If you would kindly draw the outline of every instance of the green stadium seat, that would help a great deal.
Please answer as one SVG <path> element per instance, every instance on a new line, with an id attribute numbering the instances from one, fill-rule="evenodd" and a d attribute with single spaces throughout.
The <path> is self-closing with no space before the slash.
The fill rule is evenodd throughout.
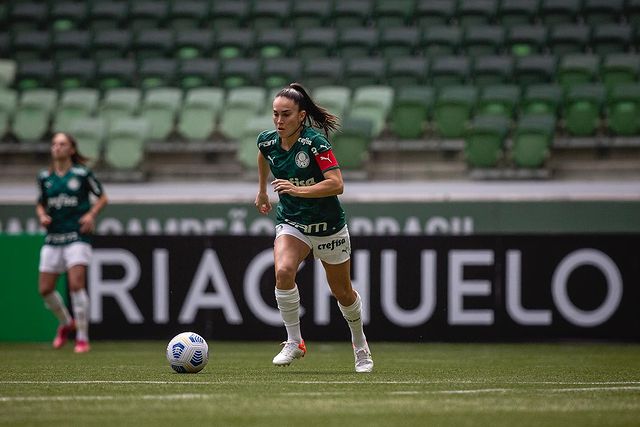
<path id="1" fill-rule="evenodd" d="M 50 61 L 44 61 L 36 60 L 34 61 L 28 61 L 18 62 L 18 71 L 16 79 L 16 88 L 20 90 L 27 90 L 35 88 L 43 88 L 52 86 L 54 77 L 54 64 Z"/>
<path id="2" fill-rule="evenodd" d="M 476 104 L 478 95 L 478 88 L 473 86 L 463 85 L 447 86 L 441 89 L 437 98 L 434 110 L 434 124 L 440 136 L 444 138 L 460 138 L 464 136 L 466 125 L 471 116 Z"/>
<path id="3" fill-rule="evenodd" d="M 182 104 L 182 90 L 177 88 L 160 87 L 147 90 L 143 98 L 140 111 L 140 117 L 147 119 L 149 126 L 148 138 L 154 140 L 165 140 L 173 131 L 177 114 Z"/>
<path id="4" fill-rule="evenodd" d="M 359 118 L 371 120 L 372 126 L 371 133 L 372 137 L 377 138 L 385 127 L 387 118 L 393 105 L 394 89 L 388 86 L 362 86 L 356 88 L 353 93 L 353 99 L 347 115 L 348 118 Z"/>
<path id="5" fill-rule="evenodd" d="M 96 72 L 97 67 L 95 61 L 91 59 L 66 59 L 59 62 L 56 74 L 56 83 L 58 88 L 62 90 L 74 88 L 94 86 L 95 84 Z"/>
<path id="6" fill-rule="evenodd" d="M 168 16 L 169 10 L 169 4 L 168 0 L 140 0 L 131 2 L 126 27 L 134 31 L 137 31 L 145 29 L 151 29 L 163 27 Z"/>
<path id="7" fill-rule="evenodd" d="M 467 82 L 470 75 L 471 65 L 470 58 L 465 56 L 441 56 L 433 59 L 430 72 L 431 84 L 437 88 L 452 85 L 458 85 Z"/>
<path id="8" fill-rule="evenodd" d="M 112 58 L 103 60 L 98 66 L 96 77 L 98 87 L 103 90 L 122 87 L 132 86 L 137 81 L 136 66 L 135 60 L 130 59 Z"/>
<path id="9" fill-rule="evenodd" d="M 104 96 L 100 104 L 100 116 L 105 118 L 110 123 L 120 118 L 134 116 L 138 112 L 141 100 L 141 91 L 137 88 L 114 88 L 105 90 Z"/>
<path id="10" fill-rule="evenodd" d="M 178 58 L 182 59 L 205 58 L 211 56 L 214 43 L 214 31 L 207 29 L 185 29 L 175 32 L 175 42 L 173 55 Z"/>
<path id="11" fill-rule="evenodd" d="M 580 24 L 576 25 L 564 24 L 558 24 L 552 28 L 549 34 L 548 45 L 550 51 L 555 54 L 580 53 L 585 52 L 589 43 L 591 30 L 589 26 Z"/>
<path id="12" fill-rule="evenodd" d="M 393 107 L 390 116 L 390 131 L 400 139 L 418 139 L 423 135 L 425 128 L 425 124 L 431 114 L 435 98 L 435 92 L 433 88 L 426 86 L 405 86 L 397 89 Z"/>
<path id="13" fill-rule="evenodd" d="M 22 93 L 14 115 L 12 130 L 16 137 L 21 141 L 39 141 L 48 133 L 51 115 L 57 103 L 57 94 L 55 90 L 51 89 L 32 89 Z"/>
<path id="14" fill-rule="evenodd" d="M 413 56 L 407 57 L 397 57 L 390 61 L 388 65 L 387 76 L 386 82 L 393 87 L 414 86 L 426 84 L 429 68 L 429 62 L 428 58 Z"/>
<path id="15" fill-rule="evenodd" d="M 344 78 L 344 84 L 352 88 L 356 88 L 362 86 L 375 85 L 382 84 L 386 78 L 386 64 L 384 59 L 376 57 L 368 58 L 359 58 L 355 58 L 347 59 Z"/>
<path id="16" fill-rule="evenodd" d="M 248 26 L 258 30 L 278 28 L 282 27 L 289 17 L 290 2 L 287 0 L 262 0 L 253 3 L 253 7 L 249 9 Z"/>
<path id="17" fill-rule="evenodd" d="M 534 169 L 542 167 L 549 155 L 549 151 L 552 144 L 555 129 L 556 119 L 555 115 L 533 114 L 535 115 L 523 115 L 517 122 L 513 138 L 513 146 L 511 152 L 514 163 L 517 167 Z"/>
<path id="18" fill-rule="evenodd" d="M 11 59 L 0 59 L 0 87 L 5 87 L 10 86 L 14 83 L 16 74 L 16 70 L 17 66 L 15 61 Z"/>
<path id="19" fill-rule="evenodd" d="M 590 46 L 594 53 L 601 55 L 613 53 L 622 53 L 628 51 L 632 43 L 633 31 L 631 26 L 617 23 L 615 24 L 603 24 L 594 26 L 591 42 Z"/>
<path id="20" fill-rule="evenodd" d="M 459 0 L 456 15 L 457 15 L 458 23 L 464 27 L 474 25 L 487 25 L 493 22 L 497 13 L 497 0 Z"/>
<path id="21" fill-rule="evenodd" d="M 563 90 L 561 86 L 551 83 L 545 84 L 534 84 L 525 87 L 523 97 L 521 101 L 521 111 L 525 114 L 531 115 L 536 114 L 546 114 L 557 115 L 560 107 L 563 101 Z"/>
<path id="22" fill-rule="evenodd" d="M 10 49 L 11 51 L 10 44 L 11 46 L 10 39 L 10 34 L 8 33 L 4 33 L 0 32 L 0 58 L 8 58 L 10 55 Z M 1 8 L 1 3 L 0 6 Z"/>
<path id="23" fill-rule="evenodd" d="M 249 9 L 249 1 L 245 0 L 237 0 L 233 1 L 216 1 L 212 3 L 211 10 L 210 27 L 219 30 L 237 29 L 244 25 L 248 17 Z"/>
<path id="24" fill-rule="evenodd" d="M 63 32 L 81 28 L 85 26 L 85 22 L 87 15 L 88 4 L 84 2 L 70 1 L 62 1 L 60 2 L 56 2 L 51 5 L 49 17 L 51 29 L 56 32 Z"/>
<path id="25" fill-rule="evenodd" d="M 498 8 L 497 15 L 497 21 L 502 25 L 507 28 L 517 25 L 524 25 L 533 24 L 538 16 L 539 8 L 539 0 L 502 0 Z"/>
<path id="26" fill-rule="evenodd" d="M 342 58 L 368 57 L 372 54 L 378 43 L 379 34 L 377 29 L 373 28 L 357 27 L 351 28 L 343 28 L 339 33 L 336 47 L 336 51 Z"/>
<path id="27" fill-rule="evenodd" d="M 624 11 L 625 17 L 626 15 L 628 21 L 632 26 L 636 26 L 640 25 L 640 0 L 627 0 L 625 6 Z"/>
<path id="28" fill-rule="evenodd" d="M 418 29 L 414 27 L 386 27 L 381 30 L 378 45 L 378 49 L 381 55 L 386 58 L 394 58 L 414 55 L 413 54 L 418 43 L 419 33 Z"/>
<path id="29" fill-rule="evenodd" d="M 51 55 L 55 60 L 60 61 L 66 59 L 73 59 L 82 58 L 88 56 L 91 50 L 91 34 L 87 31 L 79 30 L 58 31 L 53 34 L 51 48 Z"/>
<path id="30" fill-rule="evenodd" d="M 164 58 L 150 58 L 139 61 L 138 74 L 138 83 L 142 89 L 146 89 L 158 87 L 162 87 L 173 86 L 177 75 L 178 61 L 174 59 Z"/>
<path id="31" fill-rule="evenodd" d="M 521 88 L 516 85 L 511 85 L 506 84 L 502 85 L 493 85 L 482 88 L 478 102 L 477 111 L 479 114 L 505 117 L 511 119 L 515 114 L 519 107 L 521 92 Z"/>
<path id="32" fill-rule="evenodd" d="M 456 10 L 457 0 L 418 0 L 416 5 L 415 14 L 415 20 L 417 25 L 424 28 L 428 28 L 432 26 L 447 25 L 451 22 Z"/>
<path id="33" fill-rule="evenodd" d="M 295 33 L 293 29 L 281 28 L 268 28 L 263 30 L 258 31 L 255 42 L 255 49 L 259 56 L 263 58 L 277 58 L 289 56 L 293 47 L 295 38 Z"/>
<path id="34" fill-rule="evenodd" d="M 413 15 L 415 7 L 415 0 L 376 0 L 374 5 L 373 16 L 372 18 L 375 26 L 379 28 L 386 28 L 404 26 L 409 23 Z"/>
<path id="35" fill-rule="evenodd" d="M 93 41 L 91 48 L 91 56 L 98 60 L 118 58 L 124 58 L 129 54 L 132 44 L 133 37 L 131 32 L 127 30 L 115 29 L 102 29 L 94 32 Z"/>
<path id="36" fill-rule="evenodd" d="M 322 86 L 338 85 L 342 84 L 343 80 L 345 67 L 344 62 L 341 58 L 321 58 L 317 59 L 311 59 L 307 60 L 303 67 L 303 73 L 305 85 L 311 88 Z"/>
<path id="37" fill-rule="evenodd" d="M 218 60 L 213 59 L 195 58 L 193 59 L 181 60 L 177 78 L 179 86 L 185 89 L 200 87 L 214 86 L 219 84 L 219 64 Z"/>
<path id="38" fill-rule="evenodd" d="M 266 96 L 266 89 L 261 87 L 237 87 L 229 90 L 222 114 L 219 129 L 225 137 L 236 140 L 242 136 L 242 130 L 245 122 L 250 118 L 263 114 L 267 111 Z"/>
<path id="39" fill-rule="evenodd" d="M 565 127 L 570 135 L 579 136 L 587 136 L 594 135 L 599 127 L 604 105 L 606 98 L 606 92 L 604 86 L 598 83 L 591 83 L 587 84 L 575 85 L 568 90 L 565 99 L 565 103 L 563 115 L 565 119 Z"/>
<path id="40" fill-rule="evenodd" d="M 423 53 L 425 55 L 430 57 L 452 55 L 456 54 L 461 46 L 463 33 L 461 28 L 454 26 L 445 26 L 435 25 L 425 29 L 419 42 L 419 48 Z"/>
<path id="41" fill-rule="evenodd" d="M 329 0 L 315 0 L 312 2 L 293 2 L 290 15 L 290 20 L 291 24 L 295 29 L 300 30 L 310 28 L 322 27 L 326 25 L 331 15 L 333 1 Z"/>
<path id="42" fill-rule="evenodd" d="M 608 87 L 622 83 L 629 83 L 637 81 L 640 74 L 640 54 L 629 54 L 613 53 L 605 56 L 603 64 L 601 68 L 601 81 Z"/>
<path id="43" fill-rule="evenodd" d="M 177 35 L 184 30 L 188 30 L 197 29 L 204 26 L 208 22 L 210 10 L 210 2 L 206 0 L 181 0 L 171 2 L 170 12 L 167 19 L 167 28 L 171 28 L 177 30 Z"/>
<path id="44" fill-rule="evenodd" d="M 504 150 L 505 140 L 509 131 L 511 120 L 503 116 L 489 115 L 478 115 L 474 117 L 465 133 L 465 146 L 464 150 L 467 163 L 471 168 L 488 168 L 495 167 L 504 154 Z"/>
<path id="45" fill-rule="evenodd" d="M 102 157 L 103 148 L 107 126 L 106 122 L 103 118 L 97 117 L 83 117 L 72 122 L 70 126 L 69 132 L 73 135 L 77 142 L 79 151 L 85 156 L 89 158 L 88 165 L 92 167 L 99 162 Z"/>
<path id="46" fill-rule="evenodd" d="M 273 129 L 273 115 L 260 115 L 248 119 L 242 130 L 242 134 L 238 141 L 238 146 L 236 154 L 236 157 L 244 168 L 248 170 L 257 170 L 257 157 L 258 153 L 257 142 L 257 137 L 262 131 Z"/>
<path id="47" fill-rule="evenodd" d="M 350 88 L 343 86 L 321 86 L 313 89 L 313 96 L 317 104 L 325 108 L 340 118 L 344 118 L 350 106 L 352 91 Z"/>
<path id="48" fill-rule="evenodd" d="M 343 121 L 339 130 L 333 135 L 332 142 L 332 150 L 336 157 L 341 169 L 348 171 L 362 169 L 368 156 L 368 149 L 372 139 L 372 123 L 366 119 L 348 118 Z"/>
<path id="49" fill-rule="evenodd" d="M 254 45 L 254 37 L 255 35 L 253 30 L 240 28 L 236 29 L 231 28 L 216 32 L 217 34 L 214 48 L 216 56 L 222 59 L 227 59 L 247 57 L 250 55 Z"/>
<path id="50" fill-rule="evenodd" d="M 552 55 L 528 55 L 530 56 L 517 57 L 515 63 L 514 74 L 516 82 L 524 86 L 532 84 L 544 83 L 551 82 L 555 77 L 557 62 L 557 58 Z"/>
<path id="51" fill-rule="evenodd" d="M 623 14 L 624 0 L 584 0 L 584 3 L 582 7 L 582 15 L 586 23 L 592 25 L 598 25 L 608 23 L 617 23 Z"/>
<path id="52" fill-rule="evenodd" d="M 475 85 L 482 87 L 483 86 L 506 83 L 509 83 L 512 79 L 514 67 L 514 61 L 513 57 L 505 55 L 490 55 L 477 57 L 474 62 L 472 75 L 473 75 Z"/>
<path id="53" fill-rule="evenodd" d="M 15 2 L 9 10 L 9 21 L 13 30 L 24 31 L 36 30 L 37 29 L 43 27 L 48 17 L 48 4 L 44 2 L 36 2 L 22 1 L 20 2 Z"/>
<path id="54" fill-rule="evenodd" d="M 174 46 L 174 32 L 170 30 L 150 28 L 152 29 L 143 29 L 139 30 L 133 40 L 132 49 L 135 56 L 138 61 L 148 58 L 159 58 L 168 57 L 173 54 Z"/>
<path id="55" fill-rule="evenodd" d="M 349 28 L 364 27 L 371 16 L 373 11 L 373 0 L 342 0 L 335 3 L 331 19 L 333 26 L 339 29 Z"/>
<path id="56" fill-rule="evenodd" d="M 508 52 L 515 56 L 527 56 L 533 54 L 540 54 L 546 49 L 547 43 L 547 27 L 539 25 L 515 25 L 508 30 L 505 41 L 505 47 Z"/>
<path id="57" fill-rule="evenodd" d="M 223 87 L 228 89 L 259 84 L 258 83 L 260 72 L 260 64 L 259 60 L 251 58 L 234 58 L 222 62 L 220 70 L 220 78 Z"/>
<path id="58" fill-rule="evenodd" d="M 268 58 L 263 61 L 262 74 L 263 85 L 268 88 L 281 88 L 292 82 L 299 81 L 301 77 L 303 64 L 301 60 L 297 58 Z"/>
<path id="59" fill-rule="evenodd" d="M 19 31 L 14 35 L 12 47 L 12 58 L 18 61 L 25 61 L 43 59 L 48 55 L 51 44 L 51 35 L 46 31 Z"/>
<path id="60" fill-rule="evenodd" d="M 129 12 L 129 4 L 125 1 L 121 2 L 111 1 L 94 1 L 90 3 L 87 21 L 87 26 L 95 31 L 100 30 L 115 29 L 123 27 Z"/>
<path id="61" fill-rule="evenodd" d="M 17 103 L 17 94 L 15 90 L 5 87 L 0 86 L 0 139 L 9 131 L 10 127 L 10 122 L 13 116 L 16 109 Z"/>
<path id="62" fill-rule="evenodd" d="M 84 119 L 94 115 L 97 110 L 99 98 L 99 94 L 97 89 L 89 88 L 76 88 L 64 91 L 56 109 L 52 127 L 54 131 L 70 132 L 72 127 L 72 123 L 79 119 Z"/>
<path id="63" fill-rule="evenodd" d="M 501 51 L 505 40 L 505 34 L 504 30 L 501 26 L 493 25 L 471 25 L 466 28 L 462 44 L 463 48 L 467 55 L 474 56 L 496 54 Z"/>
<path id="64" fill-rule="evenodd" d="M 323 58 L 332 56 L 337 42 L 337 30 L 333 28 L 311 28 L 303 30 L 299 34 L 295 49 L 296 55 L 302 59 L 306 60 L 318 58 Z"/>
<path id="65" fill-rule="evenodd" d="M 544 25 L 567 24 L 577 22 L 581 4 L 581 0 L 542 0 L 540 6 L 539 18 Z"/>
<path id="66" fill-rule="evenodd" d="M 622 83 L 612 87 L 607 98 L 607 109 L 608 127 L 615 135 L 628 136 L 640 134 L 640 83 Z"/>
<path id="67" fill-rule="evenodd" d="M 130 171 L 135 170 L 141 163 L 144 157 L 145 144 L 149 130 L 149 124 L 145 118 L 122 117 L 112 122 L 109 127 L 104 159 L 107 165 L 112 168 L 117 170 Z"/>
<path id="68" fill-rule="evenodd" d="M 600 56 L 589 54 L 569 54 L 563 56 L 560 60 L 557 72 L 557 81 L 566 89 L 574 85 L 591 82 L 597 80 L 599 73 Z"/>
<path id="69" fill-rule="evenodd" d="M 224 105 L 224 89 L 215 87 L 200 87 L 191 89 L 186 94 L 185 100 L 178 119 L 177 128 L 180 135 L 188 140 L 200 140 L 207 139 L 213 132 Z"/>

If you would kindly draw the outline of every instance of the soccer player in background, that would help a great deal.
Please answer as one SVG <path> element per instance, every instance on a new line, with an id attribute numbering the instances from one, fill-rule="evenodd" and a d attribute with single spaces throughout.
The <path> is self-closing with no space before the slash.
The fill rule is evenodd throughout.
<path id="1" fill-rule="evenodd" d="M 255 200 L 256 207 L 261 214 L 268 214 L 272 208 L 267 193 L 267 180 L 270 171 L 276 179 L 270 183 L 279 196 L 274 254 L 276 287 L 275 296 L 288 336 L 281 351 L 273 359 L 273 365 L 285 366 L 306 354 L 306 347 L 301 335 L 299 314 L 300 302 L 299 292 L 295 281 L 296 273 L 301 263 L 311 252 L 322 262 L 332 294 L 337 299 L 339 308 L 351 330 L 356 372 L 372 372 L 373 360 L 363 331 L 360 296 L 352 287 L 350 276 L 350 239 L 343 210 L 337 196 L 343 193 L 343 181 L 340 169 L 327 138 L 329 130 L 337 130 L 338 118 L 314 102 L 300 84 L 293 83 L 277 93 L 273 101 L 273 120 L 276 130 L 262 132 L 257 138 L 258 154 L 259 190 Z M 324 135 L 312 127 L 324 130 Z"/>
<path id="2" fill-rule="evenodd" d="M 94 229 L 96 217 L 107 203 L 107 198 L 100 183 L 89 168 L 85 165 L 87 159 L 79 153 L 76 142 L 71 135 L 63 133 L 55 133 L 51 143 L 51 163 L 48 169 L 41 171 L 38 176 L 38 186 L 40 194 L 36 206 L 36 212 L 41 225 L 48 231 L 40 255 L 39 272 L 39 291 L 47 306 L 60 322 L 53 344 L 54 349 L 61 348 L 66 342 L 70 333 L 76 330 L 76 343 L 74 349 L 75 353 L 84 353 L 90 350 L 88 331 L 89 300 L 86 288 L 86 272 L 92 253 L 89 236 Z M 55 287 L 57 278 L 66 271 L 74 316 L 72 317 Z M 97 196 L 96 202 L 91 205 L 90 192 Z"/>

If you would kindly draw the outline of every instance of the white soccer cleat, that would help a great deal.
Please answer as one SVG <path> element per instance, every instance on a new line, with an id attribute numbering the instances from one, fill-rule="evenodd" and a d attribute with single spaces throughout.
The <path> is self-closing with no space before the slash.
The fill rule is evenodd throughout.
<path id="1" fill-rule="evenodd" d="M 371 353 L 367 344 L 365 347 L 359 348 L 354 347 L 355 369 L 356 373 L 365 373 L 372 372 L 374 364 L 372 358 Z"/>
<path id="2" fill-rule="evenodd" d="M 293 341 L 286 341 L 281 344 L 283 347 L 281 351 L 274 357 L 272 363 L 277 366 L 287 366 L 291 364 L 294 360 L 305 356 L 306 352 L 306 347 L 303 339 L 300 343 Z"/>

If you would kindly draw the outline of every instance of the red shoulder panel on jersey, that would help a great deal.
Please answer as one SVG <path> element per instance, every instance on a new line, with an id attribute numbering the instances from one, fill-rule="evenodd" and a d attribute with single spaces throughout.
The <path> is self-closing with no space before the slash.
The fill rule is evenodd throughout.
<path id="1" fill-rule="evenodd" d="M 333 150 L 329 150 L 324 152 L 315 154 L 315 158 L 316 162 L 320 168 L 321 171 L 323 172 L 329 169 L 334 168 L 339 166 L 337 161 L 332 151 Z"/>

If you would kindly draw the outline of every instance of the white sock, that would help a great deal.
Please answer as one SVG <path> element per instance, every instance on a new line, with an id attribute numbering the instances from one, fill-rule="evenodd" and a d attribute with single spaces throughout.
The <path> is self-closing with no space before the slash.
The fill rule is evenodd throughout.
<path id="1" fill-rule="evenodd" d="M 278 307 L 280 311 L 288 337 L 287 341 L 294 341 L 300 343 L 302 340 L 300 328 L 300 321 L 299 317 L 300 305 L 300 298 L 297 286 L 292 289 L 288 290 L 275 289 L 275 295 Z"/>
<path id="2" fill-rule="evenodd" d="M 44 296 L 43 297 L 46 307 L 51 310 L 61 325 L 66 325 L 71 323 L 72 319 L 69 312 L 58 291 L 54 290 L 54 291 Z"/>
<path id="3" fill-rule="evenodd" d="M 89 300 L 88 295 L 85 289 L 74 292 L 71 292 L 71 298 L 73 309 L 76 325 L 76 341 L 88 341 L 88 324 Z"/>
<path id="4" fill-rule="evenodd" d="M 351 331 L 352 341 L 356 348 L 362 348 L 367 345 L 366 338 L 363 331 L 362 316 L 362 308 L 361 299 L 358 293 L 356 291 L 356 300 L 351 306 L 345 307 L 338 302 L 338 306 L 344 317 Z"/>

